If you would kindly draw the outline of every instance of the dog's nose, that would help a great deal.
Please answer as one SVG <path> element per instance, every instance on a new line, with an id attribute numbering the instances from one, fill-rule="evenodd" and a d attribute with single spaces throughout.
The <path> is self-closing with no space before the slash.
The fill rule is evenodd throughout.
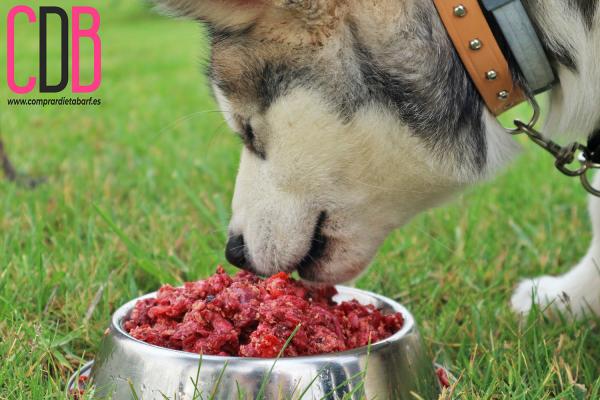
<path id="1" fill-rule="evenodd" d="M 231 235 L 227 243 L 225 254 L 227 260 L 233 265 L 239 268 L 245 269 L 249 269 L 245 253 L 245 245 L 243 235 Z"/>

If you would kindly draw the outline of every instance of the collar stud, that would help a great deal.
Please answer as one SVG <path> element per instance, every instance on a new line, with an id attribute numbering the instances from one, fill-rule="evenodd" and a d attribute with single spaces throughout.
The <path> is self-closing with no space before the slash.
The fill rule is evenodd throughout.
<path id="1" fill-rule="evenodd" d="M 453 10 L 455 16 L 460 18 L 466 16 L 467 12 L 467 8 L 463 5 L 461 4 L 456 6 L 455 6 Z"/>
<path id="2" fill-rule="evenodd" d="M 476 50 L 480 50 L 482 48 L 483 44 L 480 39 L 474 39 L 470 41 L 469 44 L 470 49 L 476 51 Z"/>
<path id="3" fill-rule="evenodd" d="M 486 79 L 492 81 L 497 79 L 498 75 L 497 71 L 493 70 L 491 70 L 486 73 Z"/>

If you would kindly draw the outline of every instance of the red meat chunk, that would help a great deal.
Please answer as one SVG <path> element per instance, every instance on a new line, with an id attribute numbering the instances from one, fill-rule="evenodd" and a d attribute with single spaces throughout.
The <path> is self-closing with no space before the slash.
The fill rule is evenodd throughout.
<path id="1" fill-rule="evenodd" d="M 439 368 L 436 370 L 436 374 L 440 383 L 440 385 L 444 388 L 449 388 L 452 386 L 450 380 L 446 371 L 444 368 Z"/>
<path id="2" fill-rule="evenodd" d="M 123 328 L 136 339 L 162 347 L 207 355 L 271 358 L 277 357 L 293 333 L 297 330 L 283 354 L 287 357 L 322 354 L 344 351 L 360 347 L 386 339 L 402 328 L 404 320 L 400 313 L 385 315 L 371 305 L 365 306 L 354 300 L 337 304 L 332 299 L 337 293 L 334 287 L 309 288 L 283 272 L 263 280 L 247 272 L 240 272 L 232 277 L 226 274 L 222 267 L 218 267 L 216 274 L 204 280 L 188 283 L 178 288 L 167 285 L 160 288 L 156 298 L 138 301 Z"/>

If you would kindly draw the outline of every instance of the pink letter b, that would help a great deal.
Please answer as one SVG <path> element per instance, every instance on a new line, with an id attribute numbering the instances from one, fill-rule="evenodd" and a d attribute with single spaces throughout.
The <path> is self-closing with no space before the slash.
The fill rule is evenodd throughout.
<path id="1" fill-rule="evenodd" d="M 74 93 L 87 93 L 95 91 L 99 88 L 101 81 L 101 41 L 98 33 L 100 25 L 100 16 L 96 9 L 92 7 L 81 6 L 77 7 L 73 7 L 72 14 L 72 60 L 73 64 L 72 79 L 72 87 Z M 80 78 L 80 40 L 83 36 L 91 39 L 93 43 L 94 53 L 94 67 L 93 82 L 89 85 L 81 85 Z M 80 29 L 80 18 L 81 14 L 89 14 L 92 18 L 92 25 L 90 29 L 84 30 Z"/>

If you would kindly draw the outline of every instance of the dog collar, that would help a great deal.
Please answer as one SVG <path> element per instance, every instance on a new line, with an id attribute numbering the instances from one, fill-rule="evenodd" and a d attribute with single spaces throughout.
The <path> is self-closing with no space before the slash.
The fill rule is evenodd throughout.
<path id="1" fill-rule="evenodd" d="M 511 72 L 507 58 L 503 52 L 486 16 L 486 12 L 493 17 L 506 45 L 519 68 L 531 93 L 536 94 L 549 89 L 556 80 L 553 70 L 527 13 L 520 0 L 481 0 L 481 5 L 479 0 L 433 0 L 443 23 L 459 56 L 477 89 L 491 113 L 497 116 L 528 99 L 525 90 L 515 80 Z"/>

